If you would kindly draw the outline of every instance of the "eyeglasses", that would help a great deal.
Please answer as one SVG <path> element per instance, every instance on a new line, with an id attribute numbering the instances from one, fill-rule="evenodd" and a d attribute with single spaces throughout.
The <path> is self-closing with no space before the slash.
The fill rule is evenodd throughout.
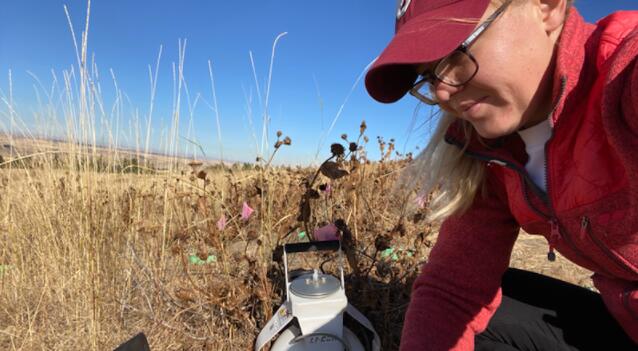
<path id="1" fill-rule="evenodd" d="M 439 81 L 451 86 L 456 87 L 462 86 L 474 78 L 478 71 L 479 65 L 477 61 L 469 51 L 469 48 L 476 40 L 489 26 L 507 7 L 513 0 L 508 0 L 474 30 L 464 42 L 450 54 L 438 62 L 433 70 L 428 70 L 422 74 L 420 79 L 413 85 L 409 92 L 418 99 L 428 105 L 438 105 L 434 92 L 434 86 L 435 82 Z"/>

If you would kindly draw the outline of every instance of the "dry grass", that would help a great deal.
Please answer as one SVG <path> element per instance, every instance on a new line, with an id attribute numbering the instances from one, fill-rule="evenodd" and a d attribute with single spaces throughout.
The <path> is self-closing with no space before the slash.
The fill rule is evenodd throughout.
<path id="1" fill-rule="evenodd" d="M 160 175 L 146 174 L 100 173 L 87 169 L 46 168 L 51 163 L 44 158 L 34 167 L 1 169 L 0 193 L 2 197 L 1 227 L 3 246 L 0 257 L 3 268 L 0 299 L 0 349 L 110 349 L 139 329 L 146 332 L 154 349 L 207 349 L 232 350 L 249 348 L 255 335 L 281 300 L 281 267 L 272 260 L 273 248 L 284 241 L 299 240 L 298 230 L 310 231 L 321 223 L 343 218 L 353 228 L 352 241 L 364 255 L 380 258 L 368 244 L 380 235 L 389 236 L 398 219 L 396 208 L 385 193 L 370 188 L 387 189 L 397 165 L 363 165 L 346 178 L 333 182 L 334 192 L 311 199 L 313 212 L 305 221 L 309 229 L 304 229 L 297 217 L 305 190 L 305 181 L 314 171 L 265 168 L 244 172 L 231 169 L 217 174 L 196 172 L 199 177 L 176 171 Z M 406 285 L 412 273 L 400 277 L 394 272 L 375 273 L 375 267 L 364 262 L 359 269 L 373 270 L 359 273 L 367 279 L 352 285 L 370 292 L 370 300 L 385 288 L 387 299 L 397 283 Z M 256 209 L 256 215 L 245 221 L 238 216 L 244 201 Z M 192 253 L 204 258 L 215 254 L 217 262 L 203 265 L 190 264 Z M 223 213 L 229 221 L 222 231 L 216 223 Z M 414 270 L 417 261 L 413 259 L 395 267 L 404 266 Z M 419 249 L 416 256 L 423 257 L 424 251 Z"/>
<path id="2" fill-rule="evenodd" d="M 212 349 L 217 350 L 249 350 L 256 335 L 282 300 L 282 267 L 273 257 L 273 248 L 284 242 L 308 240 L 299 236 L 300 231 L 310 232 L 324 223 L 342 220 L 341 230 L 348 252 L 348 277 L 350 300 L 368 316 L 382 337 L 384 351 L 398 348 L 402 317 L 409 299 L 409 288 L 436 237 L 432 228 L 421 220 L 423 213 L 405 211 L 405 198 L 392 190 L 399 170 L 409 161 L 405 158 L 369 164 L 355 157 L 355 161 L 339 161 L 337 167 L 350 173 L 333 180 L 320 174 L 311 187 L 307 187 L 317 170 L 262 167 L 246 171 L 228 169 L 222 172 L 147 174 L 99 173 L 87 168 L 48 169 L 46 158 L 35 168 L 0 170 L 0 230 L 2 237 L 0 291 L 0 348 L 8 350 L 54 349 L 58 350 L 111 349 L 137 332 L 145 331 L 154 350 Z M 544 242 L 530 236 L 522 236 L 513 256 L 513 264 L 585 285 L 586 272 L 572 268 L 561 261 L 552 264 L 545 261 Z M 244 201 L 257 211 L 250 219 L 242 220 L 239 214 Z M 205 259 L 214 254 L 217 262 L 193 265 L 190 260 L 193 254 Z M 223 214 L 227 219 L 227 226 L 221 231 L 216 222 Z M 391 245 L 399 253 L 394 258 L 382 252 Z M 332 184 L 331 194 L 320 190 L 322 184 Z M 312 261 L 295 261 L 297 266 L 312 266 Z M 303 212 L 306 201 L 311 213 Z"/>

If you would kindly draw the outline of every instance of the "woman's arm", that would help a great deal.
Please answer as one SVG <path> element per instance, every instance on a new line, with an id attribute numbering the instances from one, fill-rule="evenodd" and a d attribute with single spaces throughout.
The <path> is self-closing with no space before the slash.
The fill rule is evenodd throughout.
<path id="1" fill-rule="evenodd" d="M 500 287 L 501 277 L 509 265 L 510 255 L 520 227 L 511 215 L 502 191 L 496 190 L 502 186 L 493 180 L 488 182 L 487 197 L 482 197 L 479 193 L 471 209 L 461 216 L 450 217 L 442 225 L 437 242 L 430 255 L 429 260 L 413 286 L 411 300 L 405 319 L 400 350 L 474 350 L 474 335 L 485 329 L 489 320 L 500 303 Z"/>

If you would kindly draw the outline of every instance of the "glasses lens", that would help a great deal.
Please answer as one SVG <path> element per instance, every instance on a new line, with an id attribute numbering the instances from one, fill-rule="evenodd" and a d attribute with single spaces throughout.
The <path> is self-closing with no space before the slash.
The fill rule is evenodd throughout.
<path id="1" fill-rule="evenodd" d="M 436 98 L 434 94 L 434 89 L 430 82 L 424 79 L 422 82 L 414 86 L 410 91 L 410 93 L 421 101 L 427 104 L 432 105 L 436 105 L 437 103 Z"/>
<path id="2" fill-rule="evenodd" d="M 449 85 L 456 86 L 462 85 L 468 82 L 473 77 L 477 70 L 476 62 L 465 52 L 457 50 L 452 53 L 441 61 L 436 67 L 434 73 L 438 79 Z"/>

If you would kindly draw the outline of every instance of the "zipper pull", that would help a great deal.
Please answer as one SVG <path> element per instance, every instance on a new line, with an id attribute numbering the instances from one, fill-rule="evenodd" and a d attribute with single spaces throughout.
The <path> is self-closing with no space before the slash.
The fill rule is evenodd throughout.
<path id="1" fill-rule="evenodd" d="M 553 262 L 556 260 L 556 256 L 554 250 L 554 244 L 560 237 L 560 231 L 559 226 L 557 220 L 551 218 L 550 222 L 551 232 L 550 230 L 549 246 L 549 250 L 547 254 L 547 257 L 548 261 Z"/>
<path id="2" fill-rule="evenodd" d="M 556 260 L 556 257 L 553 246 L 550 243 L 548 254 L 547 252 L 547 257 L 548 261 L 553 262 Z"/>

